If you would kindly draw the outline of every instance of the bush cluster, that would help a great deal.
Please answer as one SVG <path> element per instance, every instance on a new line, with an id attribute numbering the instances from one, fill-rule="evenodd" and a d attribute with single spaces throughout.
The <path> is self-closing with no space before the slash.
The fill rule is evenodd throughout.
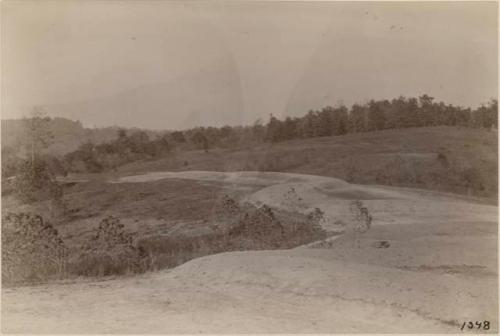
<path id="1" fill-rule="evenodd" d="M 92 276 L 103 276 L 115 274 L 135 273 L 141 271 L 141 260 L 143 256 L 142 251 L 135 246 L 132 233 L 126 231 L 118 218 L 113 216 L 109 216 L 103 219 L 85 244 L 81 248 L 81 252 L 77 259 L 72 263 L 72 273 L 79 275 Z"/>
<path id="2" fill-rule="evenodd" d="M 2 282 L 9 283 L 23 281 L 39 281 L 48 279 L 54 277 L 61 277 L 65 275 L 67 270 L 68 254 L 68 249 L 59 235 L 58 231 L 48 222 L 43 220 L 41 216 L 25 213 L 8 213 L 2 217 Z"/>
<path id="3" fill-rule="evenodd" d="M 18 173 L 11 182 L 11 189 L 17 197 L 24 202 L 32 202 L 47 199 L 54 199 L 61 198 L 63 193 L 61 188 L 56 181 L 45 160 L 38 159 L 33 161 L 27 160 L 22 162 L 19 166 Z"/>
<path id="4" fill-rule="evenodd" d="M 350 203 L 350 210 L 352 214 L 354 219 L 353 223 L 354 223 L 352 227 L 353 231 L 363 233 L 367 231 L 371 228 L 371 224 L 373 219 L 369 213 L 368 208 L 364 206 L 362 201 L 358 200 L 355 200 Z"/>
<path id="5" fill-rule="evenodd" d="M 249 204 L 241 204 L 225 194 L 215 205 L 211 233 L 195 236 L 172 236 L 158 235 L 136 239 L 133 233 L 127 232 L 119 218 L 111 216 L 103 218 L 84 243 L 69 250 L 51 224 L 43 220 L 40 216 L 27 214 L 9 214 L 3 219 L 2 244 L 3 279 L 8 282 L 24 281 L 32 279 L 38 281 L 57 276 L 101 276 L 136 273 L 168 267 L 173 267 L 194 258 L 210 254 L 228 251 L 289 248 L 327 237 L 319 222 L 323 219 L 323 212 L 317 208 L 309 216 L 273 209 L 265 205 L 259 207 Z"/>

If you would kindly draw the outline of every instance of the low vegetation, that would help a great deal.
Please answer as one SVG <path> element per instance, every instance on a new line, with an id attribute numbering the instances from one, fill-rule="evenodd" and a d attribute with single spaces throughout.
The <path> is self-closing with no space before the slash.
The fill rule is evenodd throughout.
<path id="1" fill-rule="evenodd" d="M 63 155 L 54 155 L 50 150 L 57 141 L 51 126 L 54 120 L 41 116 L 25 119 L 18 141 L 2 147 L 2 210 L 6 215 L 2 221 L 2 281 L 7 284 L 28 281 L 42 281 L 71 276 L 100 276 L 141 272 L 175 266 L 195 257 L 227 251 L 288 248 L 322 239 L 326 234 L 320 226 L 324 214 L 317 208 L 307 216 L 263 206 L 238 203 L 238 195 L 228 195 L 219 200 L 223 187 L 212 184 L 171 180 L 167 183 L 137 184 L 133 186 L 104 184 L 105 172 L 121 175 L 165 170 L 274 171 L 329 176 L 343 179 L 353 183 L 416 187 L 486 197 L 496 203 L 498 192 L 497 131 L 497 102 L 493 101 L 475 111 L 433 102 L 432 98 L 424 95 L 418 99 L 402 97 L 391 101 L 372 101 L 364 105 L 354 105 L 350 110 L 342 106 L 311 111 L 302 118 L 279 120 L 272 115 L 268 123 L 242 127 L 202 128 L 171 132 L 150 132 L 138 130 L 107 129 L 117 135 L 95 141 L 88 141 Z M 372 219 L 366 208 L 360 202 L 352 204 L 352 211 L 360 225 L 355 231 L 361 232 L 369 227 Z M 90 183 L 61 184 L 57 178 L 69 173 L 93 174 Z"/>
<path id="2" fill-rule="evenodd" d="M 164 158 L 152 161 L 134 162 L 118 168 L 118 174 L 141 174 L 146 171 L 171 171 L 194 170 L 225 171 L 270 171 L 309 174 L 339 178 L 355 184 L 373 184 L 419 188 L 488 198 L 493 202 L 497 201 L 498 170 L 497 151 L 498 153 L 497 131 L 443 126 L 412 128 L 401 130 L 387 130 L 299 140 L 291 140 L 235 150 L 213 150 L 207 155 L 199 151 L 180 152 L 175 158 Z"/>
<path id="3" fill-rule="evenodd" d="M 131 273 L 136 273 L 141 271 L 141 259 L 143 255 L 139 249 L 134 245 L 134 235 L 126 231 L 118 218 L 113 216 L 108 216 L 101 221 L 97 227 L 88 238 L 86 242 L 82 245 L 78 254 L 71 263 L 70 269 L 73 274 L 88 276 L 102 276 Z"/>
<path id="4" fill-rule="evenodd" d="M 104 276 L 137 273 L 173 267 L 196 257 L 228 251 L 290 248 L 325 238 L 326 234 L 319 223 L 322 217 L 321 211 L 315 211 L 309 216 L 277 210 L 264 205 L 259 207 L 249 204 L 240 205 L 229 196 L 224 196 L 216 205 L 213 211 L 213 217 L 206 225 L 213 228 L 212 232 L 191 236 L 184 234 L 161 235 L 155 234 L 143 237 L 126 230 L 118 217 L 110 216 L 104 218 L 80 244 L 72 244 L 69 249 L 55 229 L 40 216 L 23 213 L 6 215 L 3 219 L 2 247 L 3 284 L 44 281 L 59 278 L 79 276 Z"/>
<path id="5" fill-rule="evenodd" d="M 8 213 L 2 217 L 2 284 L 14 283 L 21 281 L 39 281 L 43 280 L 64 277 L 67 273 L 67 264 L 69 252 L 67 247 L 59 235 L 58 231 L 48 222 L 43 220 L 41 216 L 24 213 Z"/>

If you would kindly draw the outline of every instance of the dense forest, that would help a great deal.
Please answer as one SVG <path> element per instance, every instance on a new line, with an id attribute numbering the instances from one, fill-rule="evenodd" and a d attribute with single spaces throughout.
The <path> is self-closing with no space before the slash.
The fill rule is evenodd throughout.
<path id="1" fill-rule="evenodd" d="M 69 172 L 89 172 L 93 173 L 116 169 L 120 165 L 139 160 L 162 157 L 182 150 L 202 150 L 209 153 L 212 148 L 236 148 L 264 142 L 273 143 L 293 139 L 343 135 L 348 133 L 365 132 L 388 129 L 445 125 L 450 126 L 497 129 L 498 102 L 494 99 L 474 110 L 434 101 L 432 97 L 425 95 L 417 98 L 400 97 L 392 100 L 372 100 L 364 104 L 355 104 L 350 108 L 342 105 L 334 107 L 328 106 L 318 110 L 312 110 L 302 117 L 287 117 L 281 120 L 272 115 L 266 125 L 259 120 L 250 126 L 198 127 L 183 131 L 149 132 L 142 130 L 113 129 L 114 139 L 98 143 L 89 140 L 82 144 L 78 148 L 63 155 L 54 155 L 43 149 L 57 140 L 49 129 L 49 125 L 54 119 L 41 116 L 25 119 L 24 138 L 17 146 L 2 146 L 2 178 L 15 176 L 24 171 L 30 171 L 25 165 L 48 171 L 51 175 L 64 175 Z"/>
<path id="2" fill-rule="evenodd" d="M 344 106 L 334 107 L 329 106 L 317 111 L 310 110 L 303 118 L 292 118 L 288 117 L 284 120 L 279 120 L 272 116 L 266 128 L 266 140 L 273 142 L 297 138 L 303 138 L 338 135 L 349 133 L 401 128 L 445 125 L 450 126 L 485 128 L 497 128 L 497 111 L 498 107 L 497 100 L 493 100 L 475 110 L 467 109 L 451 105 L 446 105 L 442 102 L 436 103 L 433 98 L 426 95 L 416 98 L 401 97 L 391 100 L 372 100 L 364 105 L 354 104 L 350 110 Z"/>

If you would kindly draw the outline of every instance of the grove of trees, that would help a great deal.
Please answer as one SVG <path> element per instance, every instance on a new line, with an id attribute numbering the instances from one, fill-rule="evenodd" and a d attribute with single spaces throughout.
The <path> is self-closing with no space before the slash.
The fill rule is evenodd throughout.
<path id="1" fill-rule="evenodd" d="M 425 94 L 417 98 L 400 97 L 390 100 L 371 100 L 363 104 L 354 104 L 349 108 L 343 105 L 334 107 L 328 106 L 318 110 L 311 110 L 302 117 L 287 117 L 281 120 L 272 115 L 266 125 L 260 120 L 248 126 L 198 127 L 182 131 L 168 131 L 153 133 L 135 129 L 131 130 L 119 129 L 114 140 L 96 144 L 90 141 L 85 142 L 75 150 L 63 156 L 42 155 L 42 150 L 53 140 L 45 125 L 50 122 L 50 118 L 37 115 L 25 120 L 26 137 L 21 148 L 24 154 L 20 156 L 14 148 L 2 147 L 2 178 L 8 178 L 26 170 L 26 166 L 32 167 L 33 175 L 41 169 L 40 165 L 48 167 L 51 173 L 59 175 L 69 172 L 98 172 L 115 169 L 119 166 L 134 161 L 157 158 L 171 155 L 179 150 L 201 150 L 208 153 L 214 148 L 235 148 L 265 142 L 273 143 L 293 139 L 343 135 L 349 133 L 366 132 L 380 130 L 444 125 L 451 126 L 494 129 L 498 128 L 498 101 L 494 99 L 475 109 L 461 107 L 434 101 L 435 99 Z"/>
<path id="2" fill-rule="evenodd" d="M 435 102 L 433 97 L 424 94 L 418 98 L 409 98 L 401 97 L 390 100 L 372 100 L 365 104 L 355 104 L 349 109 L 342 105 L 335 107 L 328 106 L 316 111 L 311 110 L 303 117 L 280 120 L 272 115 L 266 127 L 265 141 L 276 142 L 292 139 L 340 135 L 351 133 L 414 127 L 437 126 L 441 125 L 480 128 L 497 128 L 498 102 L 494 99 L 474 110 L 457 106 Z"/>

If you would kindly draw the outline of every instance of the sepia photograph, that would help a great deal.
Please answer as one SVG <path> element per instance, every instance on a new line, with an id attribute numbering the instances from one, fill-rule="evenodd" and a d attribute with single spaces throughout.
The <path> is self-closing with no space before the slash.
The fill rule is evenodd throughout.
<path id="1" fill-rule="evenodd" d="M 498 1 L 291 1 L 225 0 L 203 1 L 119 0 L 5 0 L 0 2 L 1 116 L 1 333 L 8 334 L 499 334 L 498 175 Z"/>

